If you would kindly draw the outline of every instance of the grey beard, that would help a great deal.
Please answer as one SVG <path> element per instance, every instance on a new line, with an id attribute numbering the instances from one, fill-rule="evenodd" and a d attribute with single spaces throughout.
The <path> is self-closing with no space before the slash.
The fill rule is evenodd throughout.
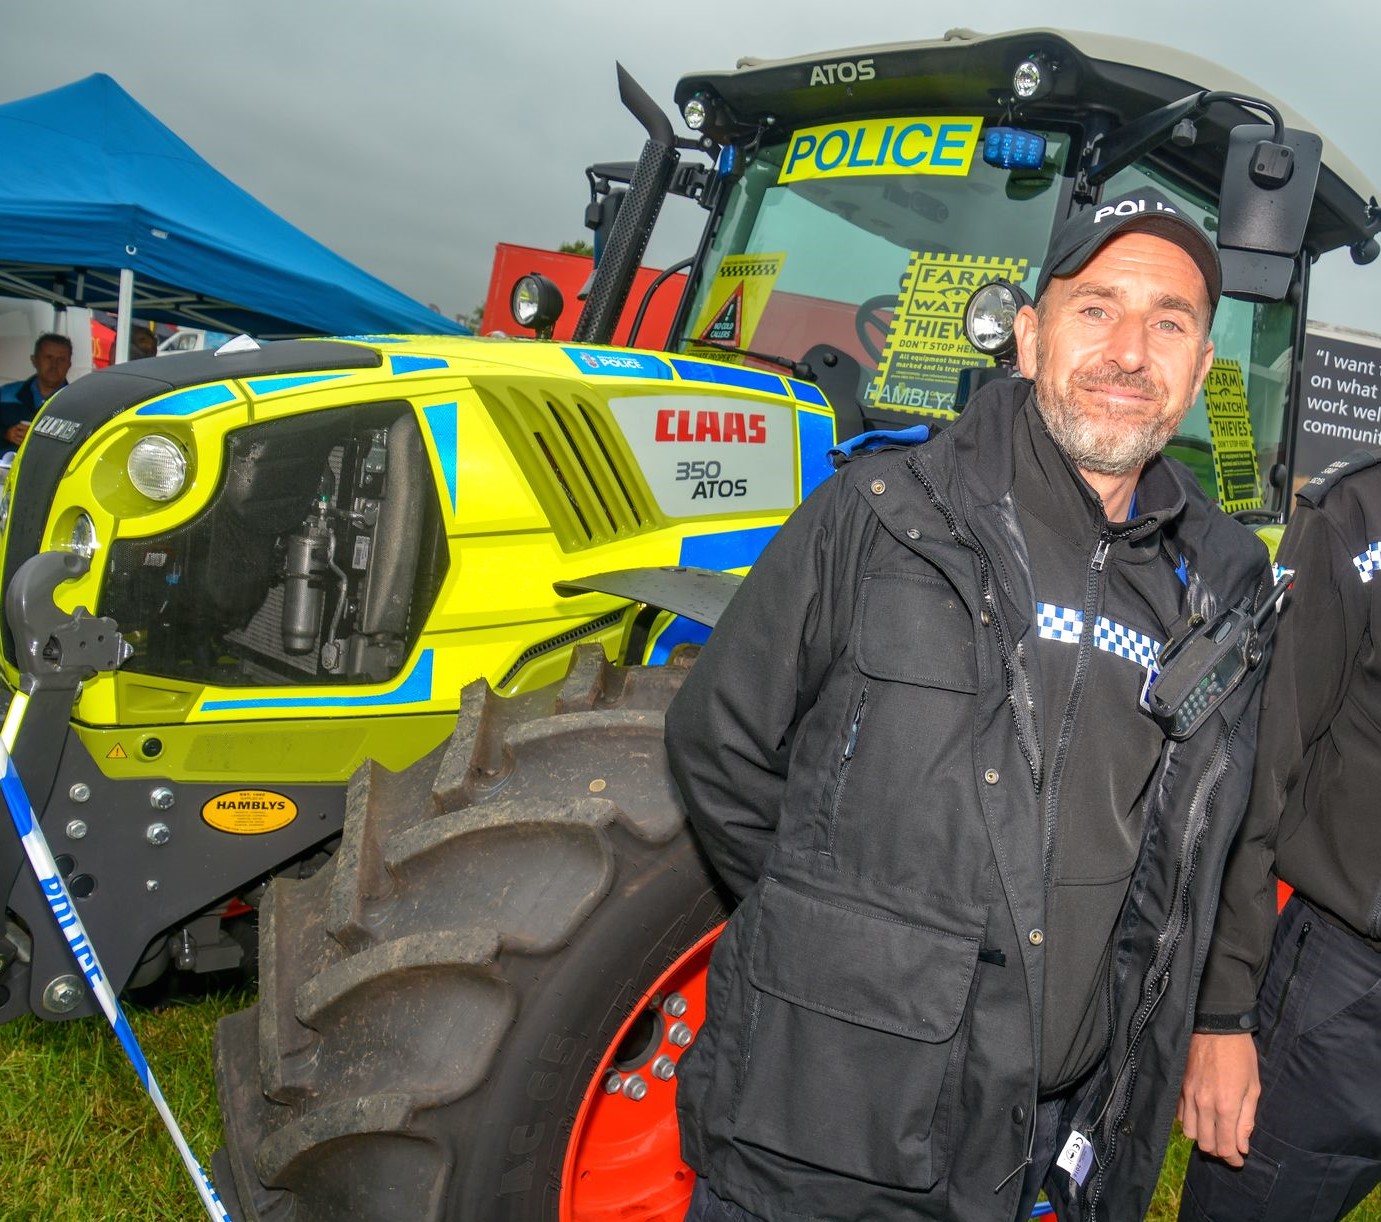
<path id="1" fill-rule="evenodd" d="M 1104 420 L 1102 429 L 1084 415 L 1074 403 L 1058 393 L 1046 379 L 1038 378 L 1036 399 L 1039 412 L 1051 436 L 1077 468 L 1083 471 L 1116 476 L 1138 470 L 1158 455 L 1174 434 L 1178 420 L 1162 416 L 1151 420 L 1130 420 L 1114 432 L 1113 421 Z"/>

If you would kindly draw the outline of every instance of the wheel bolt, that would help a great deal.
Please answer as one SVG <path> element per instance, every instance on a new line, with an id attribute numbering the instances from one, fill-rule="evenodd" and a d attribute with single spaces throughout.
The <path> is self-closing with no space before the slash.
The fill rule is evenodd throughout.
<path id="1" fill-rule="evenodd" d="M 629 1076 L 624 1082 L 622 1088 L 623 1095 L 633 1101 L 640 1101 L 646 1096 L 648 1088 L 647 1084 L 641 1076 L 635 1074 Z"/>
<path id="2" fill-rule="evenodd" d="M 678 1047 L 684 1048 L 691 1043 L 694 1034 L 690 1026 L 684 1022 L 678 1021 L 671 1025 L 667 1032 L 667 1037 L 670 1042 Z"/>
<path id="3" fill-rule="evenodd" d="M 608 1094 L 618 1094 L 623 1088 L 623 1080 L 621 1076 L 618 1072 L 611 1069 L 606 1073 L 603 1084 L 604 1091 Z"/>
<path id="4" fill-rule="evenodd" d="M 653 1076 L 666 1082 L 674 1077 L 676 1070 L 675 1062 L 668 1055 L 662 1054 L 654 1059 L 650 1066 Z"/>
<path id="5" fill-rule="evenodd" d="M 664 1013 L 672 1018 L 680 1018 L 684 1016 L 688 1009 L 687 999 L 679 993 L 672 993 L 666 998 L 661 1007 Z"/>

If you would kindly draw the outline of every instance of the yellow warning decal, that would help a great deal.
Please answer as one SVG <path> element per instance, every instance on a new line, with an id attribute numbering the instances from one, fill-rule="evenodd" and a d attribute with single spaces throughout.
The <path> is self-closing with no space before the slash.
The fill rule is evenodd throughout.
<path id="1" fill-rule="evenodd" d="M 106 759 L 119 760 L 128 759 L 127 752 L 120 744 L 116 743 L 106 754 Z"/>
<path id="2" fill-rule="evenodd" d="M 777 183 L 781 184 L 811 179 L 901 174 L 964 176 L 968 172 L 981 132 L 982 118 L 946 116 L 861 120 L 801 129 L 793 133 Z"/>
<path id="3" fill-rule="evenodd" d="M 203 805 L 201 812 L 203 820 L 216 829 L 232 834 L 243 835 L 261 834 L 277 830 L 291 823 L 299 813 L 296 803 L 285 795 L 272 791 L 252 789 L 232 791 L 214 796 Z"/>
<path id="4" fill-rule="evenodd" d="M 948 420 L 954 417 L 959 374 L 967 368 L 993 365 L 992 359 L 979 353 L 968 341 L 963 332 L 963 312 L 974 290 L 997 278 L 1020 284 L 1030 267 L 1026 259 L 919 251 L 912 253 L 890 321 L 879 368 L 865 395 L 870 404 Z"/>
<path id="5" fill-rule="evenodd" d="M 1204 389 L 1214 461 L 1218 482 L 1221 508 L 1226 512 L 1262 508 L 1263 500 L 1248 401 L 1240 365 L 1232 359 L 1215 359 L 1206 378 Z"/>
<path id="6" fill-rule="evenodd" d="M 719 343 L 738 348 L 752 347 L 753 336 L 786 258 L 785 252 L 726 256 L 721 262 L 712 281 L 703 307 L 691 333 L 695 340 L 688 347 L 688 355 L 730 363 L 742 363 L 743 357 L 712 346 Z"/>

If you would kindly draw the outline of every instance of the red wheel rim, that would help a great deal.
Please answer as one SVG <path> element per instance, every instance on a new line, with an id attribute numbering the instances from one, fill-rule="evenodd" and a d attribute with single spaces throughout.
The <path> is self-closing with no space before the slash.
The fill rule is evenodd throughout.
<path id="1" fill-rule="evenodd" d="M 636 1217 L 646 1222 L 680 1222 L 688 1205 L 695 1176 L 682 1160 L 675 1109 L 675 1079 L 658 1076 L 653 1066 L 666 1072 L 666 1061 L 676 1064 L 685 1050 L 681 1040 L 698 1032 L 705 1015 L 705 980 L 710 952 L 722 926 L 710 932 L 676 960 L 640 999 L 603 1054 L 576 1115 L 562 1168 L 559 1222 L 609 1222 Z"/>

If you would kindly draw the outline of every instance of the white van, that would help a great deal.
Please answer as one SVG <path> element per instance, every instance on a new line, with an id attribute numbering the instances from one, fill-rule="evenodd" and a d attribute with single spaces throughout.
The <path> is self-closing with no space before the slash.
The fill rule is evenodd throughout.
<path id="1" fill-rule="evenodd" d="M 158 345 L 158 355 L 170 353 L 192 351 L 217 348 L 232 337 L 227 333 L 202 330 L 194 328 L 182 328 L 165 339 Z"/>

